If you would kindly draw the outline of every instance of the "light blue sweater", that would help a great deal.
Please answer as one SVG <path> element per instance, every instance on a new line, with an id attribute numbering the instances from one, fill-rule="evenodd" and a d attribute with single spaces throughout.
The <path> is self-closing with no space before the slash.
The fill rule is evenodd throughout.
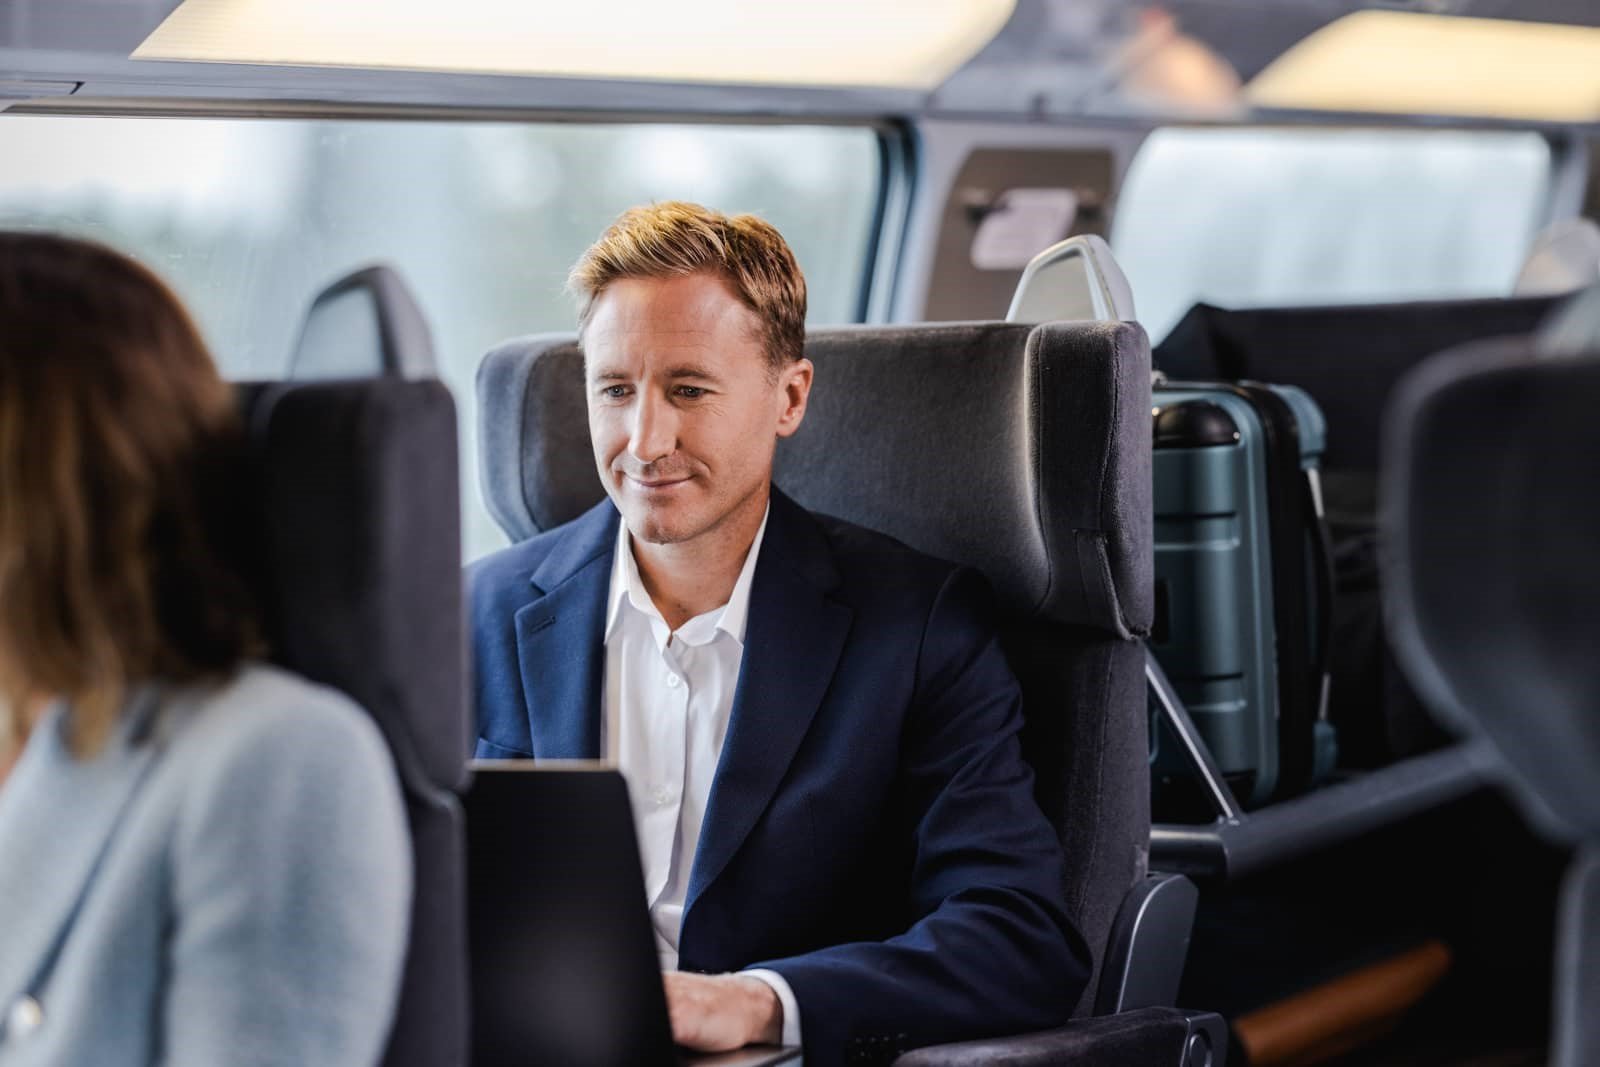
<path id="1" fill-rule="evenodd" d="M 370 1065 L 383 1051 L 398 991 L 409 921 L 412 859 L 401 797 L 386 746 L 371 719 L 344 696 L 274 668 L 252 665 L 219 689 L 147 687 L 135 694 L 112 739 L 96 757 L 77 761 L 66 749 L 59 712 L 40 721 L 0 796 L 0 1067 L 155 1065 Z"/>

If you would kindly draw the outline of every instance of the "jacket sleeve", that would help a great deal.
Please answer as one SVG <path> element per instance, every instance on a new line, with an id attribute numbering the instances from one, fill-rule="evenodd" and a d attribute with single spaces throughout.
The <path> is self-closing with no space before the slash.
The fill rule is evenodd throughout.
<path id="1" fill-rule="evenodd" d="M 971 571 L 956 571 L 946 580 L 925 623 L 914 697 L 901 737 L 900 784 L 914 823 L 906 828 L 916 845 L 909 900 L 914 921 L 904 933 L 881 942 L 843 944 L 798 956 L 754 964 L 780 973 L 796 993 L 804 1022 L 805 1059 L 809 1067 L 845 1062 L 889 1062 L 898 1051 L 929 1044 L 1051 1027 L 1066 1021 L 1087 983 L 1090 965 L 1087 949 L 1065 912 L 1060 842 L 1033 798 L 1033 774 L 1020 755 L 1021 694 L 989 622 L 987 586 Z"/>
<path id="2" fill-rule="evenodd" d="M 385 1045 L 397 999 L 410 919 L 412 856 L 402 800 L 386 746 L 367 716 L 349 703 L 307 686 L 308 704 L 240 709 L 251 721 L 204 752 L 205 766 L 180 813 L 171 862 L 173 922 L 158 1062 L 171 1067 L 337 1064 L 355 1067 L 377 1063 Z"/>
<path id="3" fill-rule="evenodd" d="M 464 579 L 470 630 L 475 737 L 473 757 L 491 759 L 528 759 L 534 755 L 526 717 L 514 622 L 516 611 L 528 602 L 528 566 L 518 564 L 519 553 L 515 547 L 479 561 L 465 569 Z"/>

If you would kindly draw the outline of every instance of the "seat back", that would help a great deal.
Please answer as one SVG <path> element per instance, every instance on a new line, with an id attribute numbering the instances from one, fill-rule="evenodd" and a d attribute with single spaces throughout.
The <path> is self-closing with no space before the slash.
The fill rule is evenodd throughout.
<path id="1" fill-rule="evenodd" d="M 1085 321 L 1135 321 L 1136 315 L 1131 286 L 1104 239 L 1094 235 L 1079 235 L 1067 239 L 1040 253 L 1024 269 L 1006 317 L 1010 322 L 1038 322 L 1058 320 Z"/>
<path id="2" fill-rule="evenodd" d="M 1071 913 L 1094 951 L 1097 973 L 1121 899 L 1144 873 L 1149 834 L 1148 740 L 1142 637 L 1153 616 L 1149 345 L 1139 326 L 1125 323 L 980 324 L 833 328 L 809 333 L 805 352 L 818 368 L 804 427 L 778 449 L 775 481 L 806 507 L 888 533 L 924 552 L 973 566 L 988 576 L 999 597 L 1003 642 L 1024 689 L 1024 750 L 1037 774 L 1037 796 L 1063 841 L 1068 865 L 1065 892 Z M 576 517 L 603 494 L 588 447 L 580 353 L 571 335 L 548 335 L 509 342 L 489 354 L 479 371 L 485 497 L 507 533 L 518 540 Z M 1097 983 L 1092 981 L 1079 1010 L 1089 1010 Z"/>
<path id="3" fill-rule="evenodd" d="M 311 384 L 279 383 L 240 386 L 239 399 L 246 422 L 264 564 L 261 588 L 274 658 L 285 667 L 346 693 L 373 716 L 389 744 L 405 797 L 415 860 L 413 919 L 400 1000 L 384 1063 L 392 1067 L 466 1063 L 467 1003 L 462 819 L 457 793 L 464 787 L 470 727 L 465 684 L 464 626 L 460 579 L 459 498 L 455 414 L 451 396 L 440 383 L 379 380 Z"/>
<path id="4" fill-rule="evenodd" d="M 1079 1010 L 1088 1013 L 1117 909 L 1131 886 L 1145 874 L 1149 834 L 1149 770 L 1143 645 L 1153 614 L 1149 345 L 1141 328 L 1131 323 L 1052 323 L 1036 327 L 1006 324 L 848 328 L 813 332 L 806 350 L 818 369 L 805 427 L 779 447 L 776 480 L 806 507 L 883 531 L 927 553 L 975 567 L 987 576 L 999 596 L 1003 643 L 1024 692 L 1023 750 L 1037 774 L 1036 795 L 1064 844 L 1068 909 L 1094 952 L 1095 974 Z"/>
<path id="5" fill-rule="evenodd" d="M 1527 340 L 1486 345 L 1432 359 L 1407 380 L 1389 417 L 1383 503 L 1390 552 L 1385 604 L 1397 653 L 1427 704 L 1458 727 L 1483 732 L 1504 755 L 1528 812 L 1545 828 L 1565 838 L 1600 839 L 1600 794 L 1593 786 L 1600 763 L 1600 672 L 1594 668 L 1600 641 L 1600 507 L 1595 500 L 1595 456 L 1600 454 L 1600 353 L 1564 360 L 1533 361 Z"/>
<path id="6" fill-rule="evenodd" d="M 329 379 L 387 376 L 407 378 L 435 377 L 437 372 L 430 331 L 415 298 L 397 270 L 380 264 L 359 269 L 334 281 L 314 298 L 291 356 L 288 377 L 295 379 Z"/>
<path id="7" fill-rule="evenodd" d="M 1292 307 L 1230 310 L 1202 304 L 1191 309 L 1155 351 L 1155 366 L 1174 380 L 1253 380 L 1301 387 L 1319 404 L 1328 423 L 1328 441 L 1322 464 L 1326 472 L 1376 474 L 1382 413 L 1394 386 L 1406 372 L 1434 353 L 1478 339 L 1530 333 L 1556 303 L 1552 297 L 1530 297 L 1513 299 L 1454 300 L 1372 305 Z"/>
<path id="8" fill-rule="evenodd" d="M 1402 387 L 1389 417 L 1383 503 L 1391 547 L 1386 604 L 1397 653 L 1433 710 L 1459 727 L 1485 735 L 1504 759 L 1508 783 L 1530 821 L 1550 836 L 1580 844 L 1562 892 L 1557 934 L 1552 1064 L 1573 1067 L 1600 1062 L 1600 1021 L 1593 1009 L 1600 990 L 1600 795 L 1593 786 L 1600 767 L 1600 674 L 1594 662 L 1600 632 L 1600 507 L 1595 500 L 1594 459 L 1600 452 L 1600 347 L 1562 359 L 1536 360 L 1526 339 L 1446 354 L 1422 366 Z"/>

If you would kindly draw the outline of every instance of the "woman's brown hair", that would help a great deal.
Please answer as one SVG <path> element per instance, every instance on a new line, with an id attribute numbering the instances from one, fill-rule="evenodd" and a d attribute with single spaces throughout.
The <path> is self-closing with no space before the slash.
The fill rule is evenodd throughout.
<path id="1" fill-rule="evenodd" d="M 70 742 L 80 756 L 100 747 L 116 721 L 129 686 L 149 680 L 187 681 L 224 676 L 258 650 L 260 629 L 250 589 L 244 519 L 236 498 L 241 431 L 233 397 L 182 304 L 154 274 L 127 257 L 95 244 L 43 233 L 0 232 L 0 754 L 21 737 L 24 710 L 45 697 L 67 701 Z"/>

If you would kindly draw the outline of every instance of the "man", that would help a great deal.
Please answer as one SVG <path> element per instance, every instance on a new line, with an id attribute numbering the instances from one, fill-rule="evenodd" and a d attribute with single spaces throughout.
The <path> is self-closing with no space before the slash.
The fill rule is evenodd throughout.
<path id="1" fill-rule="evenodd" d="M 679 1044 L 709 1052 L 755 1042 L 803 1043 L 807 1067 L 891 1059 L 895 1049 L 1056 1025 L 1065 1021 L 1088 979 L 1089 955 L 1063 911 L 1059 843 L 1032 798 L 1032 774 L 1019 757 L 1020 693 L 987 620 L 982 579 L 874 533 L 804 511 L 770 483 L 776 442 L 801 428 L 814 369 L 803 356 L 805 282 L 782 236 L 754 216 L 727 217 L 687 203 L 665 203 L 624 213 L 574 267 L 593 451 L 609 499 L 575 521 L 489 557 L 471 570 L 481 757 L 604 757 L 616 762 L 629 782 L 674 1035 Z"/>

